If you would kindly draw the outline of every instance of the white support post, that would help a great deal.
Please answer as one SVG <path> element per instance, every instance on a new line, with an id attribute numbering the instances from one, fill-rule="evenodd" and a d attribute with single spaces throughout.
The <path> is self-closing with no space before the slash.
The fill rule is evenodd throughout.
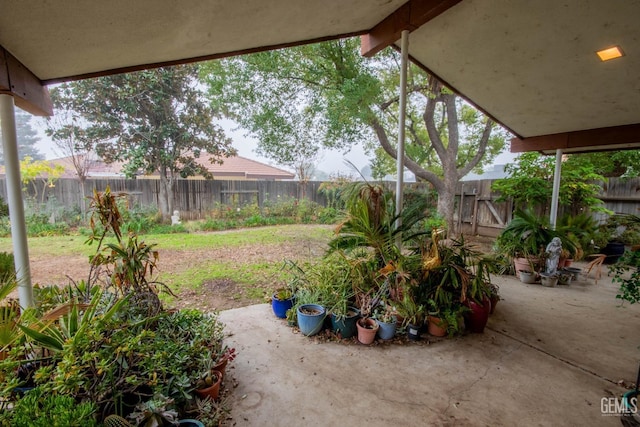
<path id="1" fill-rule="evenodd" d="M 561 177 L 562 157 L 563 154 L 562 149 L 556 149 L 556 161 L 555 165 L 553 186 L 552 195 L 550 214 L 550 224 L 552 229 L 555 230 L 557 223 L 558 204 L 559 196 L 559 190 Z"/>
<path id="2" fill-rule="evenodd" d="M 33 306 L 33 290 L 31 282 L 27 238 L 24 209 L 21 186 L 19 156 L 18 157 L 14 104 L 12 95 L 0 94 L 0 121 L 5 163 L 5 168 L 7 192 L 7 200 L 9 209 L 14 258 L 18 284 L 18 290 L 20 306 L 24 309 Z"/>
<path id="3" fill-rule="evenodd" d="M 406 106 L 406 89 L 408 58 L 408 53 L 409 31 L 404 29 L 401 34 L 401 67 L 399 95 L 399 112 L 398 129 L 397 164 L 396 197 L 396 227 L 400 227 L 402 223 L 400 216 L 403 205 L 404 162 L 405 148 L 405 128 Z M 396 245 L 401 249 L 401 238 L 398 234 Z"/>

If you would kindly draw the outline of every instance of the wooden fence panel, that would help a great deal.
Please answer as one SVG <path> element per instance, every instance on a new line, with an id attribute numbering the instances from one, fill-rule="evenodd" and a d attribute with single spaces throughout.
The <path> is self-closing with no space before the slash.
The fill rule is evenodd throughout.
<path id="1" fill-rule="evenodd" d="M 175 206 L 183 219 L 202 219 L 208 217 L 217 209 L 228 206 L 240 207 L 249 204 L 256 204 L 261 208 L 284 201 L 306 199 L 326 206 L 328 200 L 318 191 L 323 182 L 308 182 L 304 187 L 297 181 L 239 181 L 211 180 L 177 180 L 176 185 Z M 466 234 L 496 236 L 511 219 L 513 207 L 511 202 L 495 202 L 499 195 L 491 191 L 491 180 L 461 182 L 458 186 L 455 220 L 458 229 Z M 157 206 L 159 186 L 159 181 L 150 179 L 87 179 L 84 187 L 86 196 L 90 196 L 94 189 L 102 191 L 109 185 L 113 192 L 127 192 L 130 206 Z M 640 214 L 640 178 L 626 180 L 612 177 L 603 186 L 602 199 L 606 208 L 617 213 Z M 37 186 L 29 185 L 25 191 L 32 197 L 37 195 L 38 200 L 50 201 L 51 205 L 62 205 L 69 210 L 78 209 L 83 201 L 79 181 L 72 179 L 61 179 L 56 181 L 53 187 L 44 186 L 41 181 L 36 182 Z M 425 183 L 407 183 L 405 188 L 427 192 L 430 186 Z M 6 185 L 1 178 L 0 194 L 6 201 Z M 387 182 L 386 185 L 393 191 L 396 184 Z M 605 219 L 603 215 L 595 214 L 596 219 Z M 541 211 L 539 215 L 548 215 L 547 211 Z"/>

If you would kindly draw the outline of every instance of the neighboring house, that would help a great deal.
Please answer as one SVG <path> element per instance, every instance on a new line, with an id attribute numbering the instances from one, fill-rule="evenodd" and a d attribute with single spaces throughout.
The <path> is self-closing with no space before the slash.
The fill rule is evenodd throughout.
<path id="1" fill-rule="evenodd" d="M 295 176 L 293 173 L 253 160 L 239 156 L 225 158 L 222 164 L 210 162 L 205 155 L 197 161 L 210 172 L 215 180 L 247 180 L 251 181 L 256 180 L 292 180 Z M 125 178 L 124 174 L 122 170 L 123 163 L 119 162 L 108 164 L 100 159 L 90 161 L 88 174 L 88 178 Z M 71 157 L 57 158 L 50 161 L 52 165 L 60 165 L 65 168 L 65 172 L 61 178 L 76 178 L 76 173 Z M 158 175 L 155 173 L 148 175 L 138 175 L 136 179 L 157 179 Z M 188 179 L 204 179 L 200 175 Z"/>

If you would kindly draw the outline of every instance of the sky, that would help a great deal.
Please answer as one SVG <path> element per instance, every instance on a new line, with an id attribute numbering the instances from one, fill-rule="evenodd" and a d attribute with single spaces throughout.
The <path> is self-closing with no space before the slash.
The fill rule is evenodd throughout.
<path id="1" fill-rule="evenodd" d="M 358 145 L 353 147 L 351 151 L 345 154 L 338 150 L 326 150 L 323 154 L 317 167 L 317 169 L 330 174 L 335 172 L 352 173 L 353 171 L 351 167 L 345 163 L 345 159 L 350 161 L 360 169 L 368 165 L 369 161 L 362 146 Z M 284 169 L 288 168 L 280 166 L 269 159 L 259 155 L 255 152 L 257 145 L 257 140 L 250 137 L 245 136 L 246 132 L 238 127 L 233 121 L 225 119 L 220 123 L 228 137 L 232 139 L 234 147 L 238 150 L 238 155 Z M 38 146 L 40 152 L 44 154 L 47 159 L 53 159 L 61 156 L 54 151 L 55 146 L 48 136 L 46 136 L 44 130 L 46 126 L 44 119 L 34 117 L 30 122 L 38 132 L 40 139 Z"/>
<path id="2" fill-rule="evenodd" d="M 354 169 L 345 161 L 347 160 L 355 165 L 360 171 L 369 164 L 369 160 L 362 146 L 358 144 L 352 147 L 351 151 L 344 153 L 339 150 L 325 150 L 322 155 L 317 167 L 318 170 L 331 174 L 339 173 L 353 175 L 355 174 Z M 256 153 L 257 140 L 244 135 L 248 132 L 241 129 L 232 121 L 225 119 L 220 123 L 227 135 L 233 140 L 233 145 L 241 156 L 284 169 L 288 168 L 277 165 L 270 159 L 261 156 Z M 54 151 L 55 145 L 51 142 L 50 138 L 45 135 L 44 130 L 46 126 L 44 119 L 34 117 L 31 122 L 33 126 L 37 129 L 41 139 L 38 145 L 39 150 L 50 160 L 61 156 Z M 515 155 L 507 151 L 499 155 L 494 162 L 494 164 L 504 164 L 512 162 L 515 157 Z"/>
<path id="3" fill-rule="evenodd" d="M 337 172 L 349 173 L 353 172 L 352 167 L 345 163 L 345 159 L 351 162 L 360 170 L 369 164 L 369 160 L 361 145 L 355 145 L 347 154 L 339 150 L 324 150 L 316 168 L 329 174 Z M 232 130 L 238 128 L 231 120 L 225 120 L 223 127 L 228 136 L 232 138 L 234 147 L 237 149 L 240 156 L 245 157 L 275 166 L 280 167 L 270 160 L 259 155 L 255 152 L 257 145 L 257 140 L 245 136 L 246 131 L 240 130 Z"/>

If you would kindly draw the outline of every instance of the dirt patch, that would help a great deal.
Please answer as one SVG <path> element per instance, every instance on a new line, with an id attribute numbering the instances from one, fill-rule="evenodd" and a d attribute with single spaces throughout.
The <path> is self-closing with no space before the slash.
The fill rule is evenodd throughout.
<path id="1" fill-rule="evenodd" d="M 278 233 L 287 234 L 292 238 L 284 244 L 266 244 L 256 243 L 240 246 L 193 249 L 167 250 L 159 247 L 158 280 L 167 284 L 174 289 L 179 288 L 177 298 L 168 305 L 178 308 L 196 308 L 204 310 L 222 310 L 241 307 L 261 302 L 280 284 L 270 271 L 266 270 L 254 269 L 251 276 L 251 284 L 234 281 L 230 278 L 219 278 L 201 283 L 191 283 L 187 286 L 176 286 L 169 277 L 193 270 L 197 271 L 208 268 L 213 264 L 224 264 L 231 270 L 240 270 L 250 265 L 263 264 L 276 265 L 288 260 L 305 261 L 321 257 L 326 251 L 326 241 L 311 237 L 297 229 L 278 229 Z M 86 280 L 89 270 L 89 261 L 86 255 L 45 256 L 32 255 L 30 260 L 32 281 L 43 285 L 53 284 L 63 286 L 75 281 Z"/>

